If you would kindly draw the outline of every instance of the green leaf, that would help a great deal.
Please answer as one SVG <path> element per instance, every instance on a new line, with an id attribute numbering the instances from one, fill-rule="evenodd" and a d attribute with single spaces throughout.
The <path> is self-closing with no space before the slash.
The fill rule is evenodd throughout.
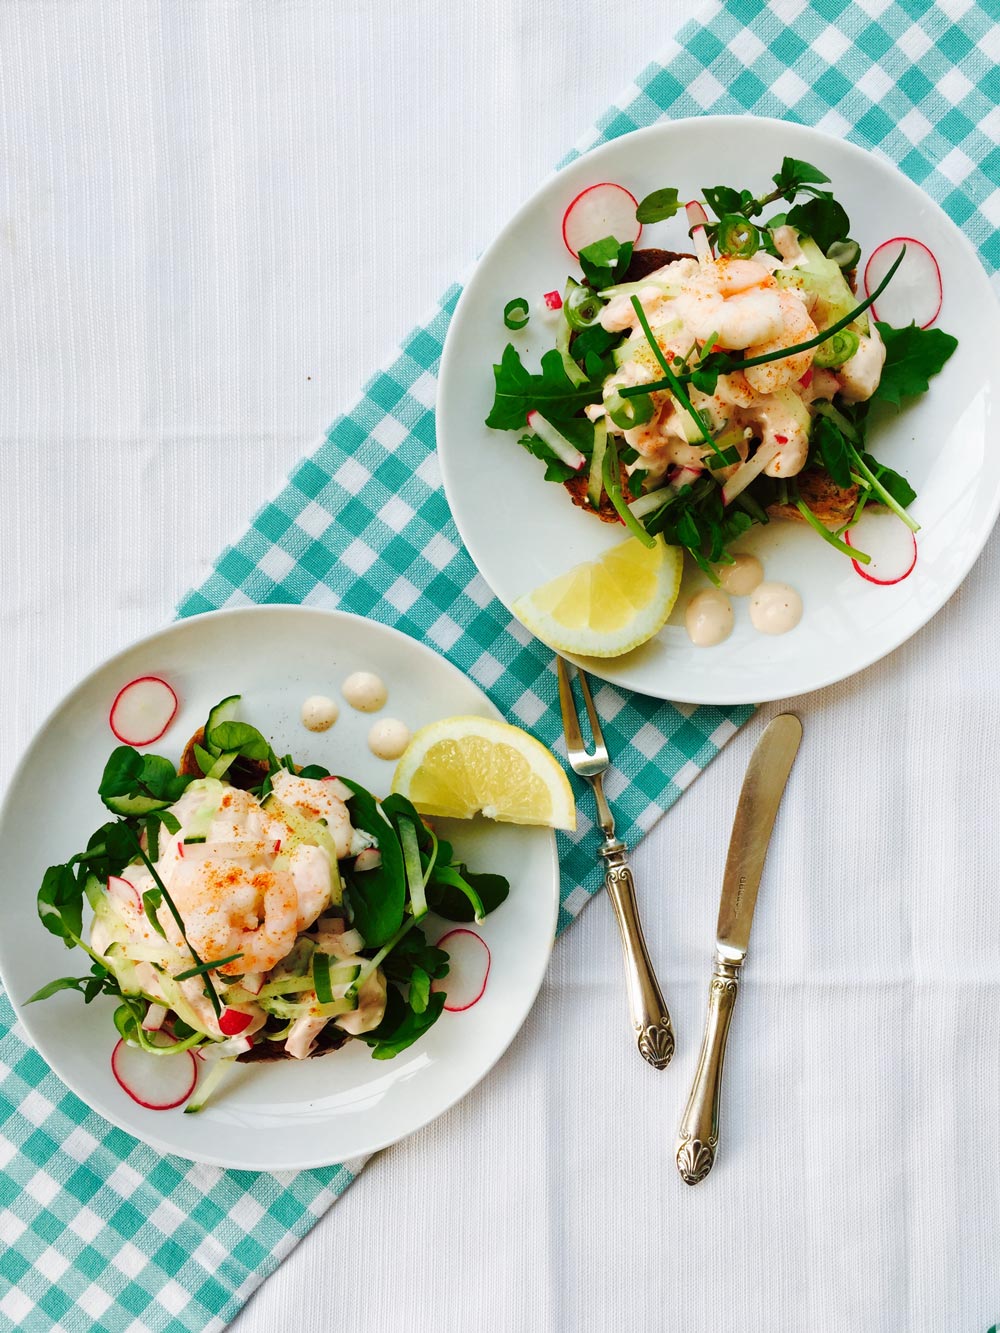
<path id="1" fill-rule="evenodd" d="M 780 171 L 771 178 L 782 195 L 791 202 L 802 186 L 825 184 L 830 182 L 830 178 L 821 170 L 809 163 L 789 156 L 784 156 Z"/>
<path id="2" fill-rule="evenodd" d="M 898 329 L 878 321 L 876 327 L 886 347 L 886 357 L 879 383 L 872 397 L 872 401 L 883 401 L 899 406 L 903 399 L 925 393 L 929 387 L 929 379 L 940 371 L 956 349 L 959 340 L 939 329 L 921 329 L 914 324 Z"/>
<path id="3" fill-rule="evenodd" d="M 916 497 L 916 492 L 905 477 L 879 462 L 870 454 L 862 453 L 862 459 L 875 475 L 878 481 L 895 501 L 904 509 L 908 507 Z M 872 501 L 878 504 L 878 497 L 874 496 Z"/>
<path id="4" fill-rule="evenodd" d="M 37 910 L 43 925 L 53 934 L 63 939 L 69 947 L 73 947 L 82 930 L 83 879 L 76 877 L 68 864 L 49 867 L 45 872 L 37 896 Z"/>
<path id="5" fill-rule="evenodd" d="M 155 930 L 162 938 L 166 938 L 165 930 L 159 920 L 157 910 L 162 902 L 162 894 L 159 888 L 154 888 L 145 891 L 142 895 L 143 906 L 146 917 Z"/>
<path id="6" fill-rule="evenodd" d="M 245 723 L 230 721 L 223 721 L 216 725 L 212 733 L 212 743 L 219 748 L 222 753 L 237 753 L 247 759 L 258 762 L 267 761 L 272 753 L 269 743 L 259 730 Z"/>
<path id="7" fill-rule="evenodd" d="M 488 915 L 505 901 L 509 893 L 509 883 L 502 875 L 472 872 L 463 863 L 456 867 L 450 866 L 436 867 L 427 886 L 427 900 L 432 911 L 450 921 L 468 922 L 476 919 L 477 907 L 481 905 L 483 916 Z"/>
<path id="8" fill-rule="evenodd" d="M 430 986 L 431 978 L 423 968 L 416 966 L 411 973 L 409 1001 L 410 1006 L 414 1013 L 423 1014 L 427 1008 L 430 996 Z"/>
<path id="9" fill-rule="evenodd" d="M 560 353 L 554 348 L 548 350 L 541 359 L 541 374 L 532 374 L 523 366 L 516 348 L 509 344 L 503 354 L 500 363 L 494 366 L 495 382 L 495 400 L 485 424 L 491 428 L 503 430 L 524 429 L 529 411 L 540 410 L 548 420 L 562 421 L 575 416 L 585 405 L 601 400 L 603 392 L 603 376 L 593 377 L 577 387 L 567 378 Z"/>
<path id="10" fill-rule="evenodd" d="M 612 235 L 581 249 L 578 258 L 585 279 L 595 291 L 599 291 L 618 282 L 624 275 L 630 263 L 633 250 L 632 242 L 619 243 Z"/>
<path id="11" fill-rule="evenodd" d="M 98 791 L 101 796 L 120 796 L 132 794 L 143 768 L 143 756 L 131 746 L 123 745 L 113 750 L 106 763 Z"/>
<path id="12" fill-rule="evenodd" d="M 643 225 L 655 223 L 673 217 L 683 206 L 678 199 L 678 191 L 674 188 L 665 188 L 653 192 L 646 196 L 639 204 L 636 211 L 636 218 Z"/>
<path id="13" fill-rule="evenodd" d="M 839 487 L 846 489 L 852 486 L 849 444 L 844 435 L 834 422 L 827 417 L 820 415 L 814 420 L 811 437 L 811 444 L 818 452 L 824 466 L 835 484 Z"/>
<path id="14" fill-rule="evenodd" d="M 850 223 L 847 213 L 839 203 L 830 196 L 820 196 L 793 208 L 787 213 L 787 221 L 789 225 L 812 237 L 825 255 L 832 244 L 847 238 L 850 228 Z"/>
<path id="15" fill-rule="evenodd" d="M 388 943 L 402 925 L 406 901 L 407 889 L 403 856 L 398 837 L 389 819 L 381 812 L 374 796 L 358 784 L 346 778 L 342 779 L 351 791 L 350 809 L 353 826 L 375 837 L 381 856 L 379 867 L 348 876 L 347 893 L 353 913 L 353 925 L 362 935 L 367 949 L 378 948 Z"/>
<path id="16" fill-rule="evenodd" d="M 411 1008 L 407 1009 L 405 1016 L 390 1035 L 379 1040 L 373 1047 L 372 1054 L 373 1059 L 391 1059 L 414 1043 L 437 1021 L 443 1009 L 446 996 L 442 991 L 429 996 L 427 1007 L 422 1013 L 417 1013 Z"/>
<path id="17" fill-rule="evenodd" d="M 728 186 L 704 187 L 703 192 L 704 201 L 719 218 L 727 214 L 742 212 L 744 205 L 740 192 Z"/>
<path id="18" fill-rule="evenodd" d="M 82 992 L 86 984 L 95 978 L 83 978 L 63 977 L 46 984 L 27 999 L 24 1003 L 28 1004 L 43 1000 L 63 990 L 72 989 Z"/>

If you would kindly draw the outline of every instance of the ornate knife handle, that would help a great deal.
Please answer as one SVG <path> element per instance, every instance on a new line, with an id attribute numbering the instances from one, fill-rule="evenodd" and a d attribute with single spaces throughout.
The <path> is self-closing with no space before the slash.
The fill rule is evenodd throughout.
<path id="1" fill-rule="evenodd" d="M 640 1055 L 656 1069 L 665 1069 L 674 1052 L 675 1042 L 670 1016 L 661 994 L 649 957 L 638 912 L 634 881 L 624 846 L 620 845 L 601 852 L 607 865 L 606 888 L 612 903 L 620 931 L 624 958 L 630 1014 Z"/>
<path id="2" fill-rule="evenodd" d="M 726 962 L 717 956 L 714 962 L 706 1024 L 695 1079 L 679 1129 L 676 1147 L 676 1165 L 685 1184 L 693 1185 L 704 1179 L 712 1169 L 719 1137 L 719 1109 L 726 1044 L 739 984 L 739 965 Z"/>

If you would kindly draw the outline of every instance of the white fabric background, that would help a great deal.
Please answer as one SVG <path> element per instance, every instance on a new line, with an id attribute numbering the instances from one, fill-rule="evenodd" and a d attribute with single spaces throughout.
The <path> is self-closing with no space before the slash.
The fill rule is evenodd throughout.
<path id="1" fill-rule="evenodd" d="M 981 1333 L 1000 1316 L 997 1023 L 1000 917 L 993 854 L 998 800 L 995 584 L 1000 568 L 994 541 L 961 592 L 916 640 L 855 680 L 796 702 L 806 736 L 775 836 L 730 1049 L 720 1161 L 708 1182 L 689 1190 L 676 1176 L 671 1149 L 700 1039 L 720 874 L 740 775 L 763 718 L 752 722 L 647 840 L 635 859 L 649 936 L 679 1034 L 678 1056 L 663 1075 L 639 1062 L 625 1022 L 617 940 L 607 902 L 598 899 L 557 946 L 548 980 L 521 1037 L 485 1083 L 440 1122 L 381 1156 L 235 1321 L 237 1333 L 350 1329 L 556 1333 L 634 1327 L 706 1333 L 733 1326 L 757 1333 Z M 240 3 L 6 3 L 0 7 L 0 440 L 6 496 L 0 539 L 0 639 L 6 704 L 0 715 L 0 772 L 4 777 L 44 714 L 83 671 L 129 640 L 156 628 L 384 356 L 692 9 L 690 0 L 461 4 L 456 0 Z"/>

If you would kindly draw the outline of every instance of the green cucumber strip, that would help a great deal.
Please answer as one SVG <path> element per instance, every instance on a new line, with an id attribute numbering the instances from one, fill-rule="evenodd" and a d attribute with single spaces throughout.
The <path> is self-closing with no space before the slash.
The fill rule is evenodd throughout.
<path id="1" fill-rule="evenodd" d="M 423 868 L 421 862 L 416 828 L 410 819 L 400 818 L 398 822 L 399 835 L 403 853 L 404 865 L 414 920 L 418 920 L 426 914 L 427 908 Z"/>
<path id="2" fill-rule="evenodd" d="M 603 463 L 607 445 L 607 424 L 605 418 L 601 417 L 594 424 L 594 441 L 589 475 L 587 495 L 591 506 L 595 509 L 599 509 L 604 486 L 603 481 Z"/>

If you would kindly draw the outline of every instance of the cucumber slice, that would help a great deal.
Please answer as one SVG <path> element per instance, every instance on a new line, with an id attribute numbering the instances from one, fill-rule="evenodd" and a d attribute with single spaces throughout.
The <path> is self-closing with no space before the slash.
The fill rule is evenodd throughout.
<path id="1" fill-rule="evenodd" d="M 213 733 L 216 727 L 224 722 L 237 720 L 238 706 L 241 699 L 241 695 L 234 695 L 223 699 L 210 710 L 205 726 L 205 748 L 217 758 L 221 753 L 221 749 L 213 743 Z"/>
<path id="2" fill-rule="evenodd" d="M 138 816 L 167 809 L 173 803 L 169 800 L 135 795 L 137 796 L 103 797 L 104 803 L 113 813 L 124 816 Z"/>
<path id="3" fill-rule="evenodd" d="M 791 269 L 778 269 L 773 276 L 780 287 L 795 287 L 815 294 L 815 303 L 811 315 L 820 331 L 827 328 L 847 315 L 859 303 L 838 264 L 825 256 L 812 238 L 800 235 L 799 244 L 802 256 Z M 868 333 L 867 315 L 861 315 L 857 322 L 861 332 Z"/>

